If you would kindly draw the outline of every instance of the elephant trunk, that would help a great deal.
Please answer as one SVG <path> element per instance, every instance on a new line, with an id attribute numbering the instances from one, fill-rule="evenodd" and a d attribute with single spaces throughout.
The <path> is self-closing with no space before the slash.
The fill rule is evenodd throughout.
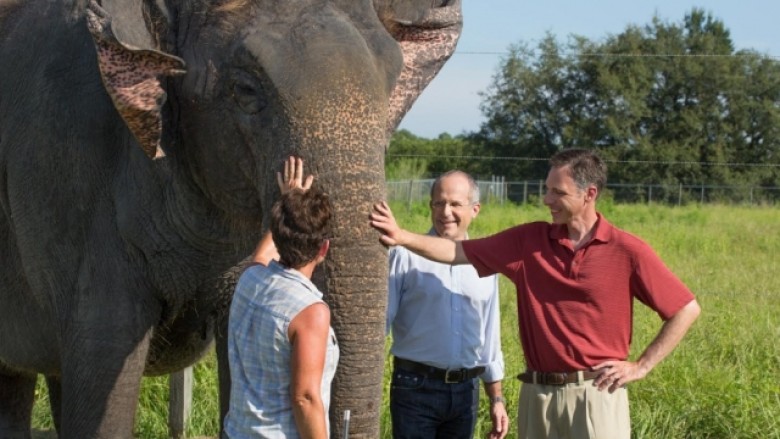
<path id="1" fill-rule="evenodd" d="M 351 412 L 350 437 L 379 438 L 379 415 L 382 401 L 387 280 L 387 265 L 386 250 L 379 242 L 377 233 L 369 226 L 368 215 L 374 203 L 385 198 L 384 154 L 388 141 L 386 129 L 390 88 L 383 79 L 377 80 L 378 74 L 364 75 L 373 67 L 366 64 L 365 58 L 335 64 L 345 66 L 345 70 L 325 73 L 305 86 L 316 88 L 319 92 L 301 94 L 290 120 L 302 122 L 295 128 L 291 149 L 304 158 L 306 170 L 316 176 L 316 181 L 330 196 L 334 209 L 334 226 L 328 258 L 315 273 L 314 280 L 322 290 L 331 310 L 332 322 L 340 346 L 341 356 L 333 383 L 330 412 L 332 437 L 343 437 L 343 414 L 346 409 Z"/>
<path id="2" fill-rule="evenodd" d="M 329 256 L 322 270 L 325 276 L 324 293 L 332 312 L 332 323 L 337 333 L 341 354 L 336 376 L 332 385 L 332 400 L 330 412 L 332 437 L 343 437 L 341 419 L 345 410 L 350 410 L 353 437 L 379 438 L 379 414 L 381 406 L 384 358 L 387 275 L 386 251 L 378 242 L 376 233 L 367 226 L 367 218 L 372 202 L 384 198 L 385 192 L 383 173 L 368 172 L 362 176 L 355 175 L 356 181 L 345 189 L 342 183 L 338 195 L 332 195 L 336 207 L 337 224 Z M 371 169 L 384 164 L 383 154 L 375 154 L 365 169 Z"/>
<path id="3" fill-rule="evenodd" d="M 379 415 L 381 404 L 383 378 L 387 276 L 386 251 L 379 242 L 376 232 L 369 227 L 367 217 L 373 203 L 385 198 L 384 159 L 385 138 L 378 135 L 383 132 L 383 125 L 379 122 L 368 131 L 377 133 L 372 137 L 348 135 L 328 142 L 330 148 L 318 144 L 318 150 L 314 155 L 301 150 L 310 170 L 317 175 L 318 182 L 330 196 L 334 207 L 334 227 L 329 254 L 324 264 L 315 274 L 315 281 L 322 289 L 331 310 L 332 323 L 338 338 L 341 354 L 336 376 L 333 383 L 330 413 L 332 437 L 343 437 L 342 417 L 345 410 L 350 410 L 352 437 L 379 438 Z"/>

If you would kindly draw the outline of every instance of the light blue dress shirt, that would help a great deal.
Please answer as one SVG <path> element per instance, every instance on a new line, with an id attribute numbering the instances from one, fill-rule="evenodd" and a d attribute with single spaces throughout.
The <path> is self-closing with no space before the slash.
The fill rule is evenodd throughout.
<path id="1" fill-rule="evenodd" d="M 469 368 L 485 365 L 486 371 L 479 377 L 486 382 L 493 382 L 504 378 L 504 362 L 501 347 L 498 284 L 497 275 L 479 278 L 473 266 L 441 264 L 417 255 L 401 247 L 393 247 L 389 256 L 389 287 L 386 332 L 392 331 L 392 341 L 391 353 L 395 356 L 444 369 Z"/>

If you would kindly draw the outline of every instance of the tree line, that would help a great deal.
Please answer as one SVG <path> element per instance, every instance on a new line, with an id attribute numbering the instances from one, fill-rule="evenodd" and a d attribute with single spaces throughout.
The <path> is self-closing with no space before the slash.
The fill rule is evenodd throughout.
<path id="1" fill-rule="evenodd" d="M 490 86 L 482 94 L 482 111 L 486 119 L 478 131 L 454 136 L 445 133 L 434 139 L 421 138 L 403 129 L 393 136 L 387 158 L 388 177 L 432 176 L 457 167 L 482 178 L 497 174 L 509 180 L 543 179 L 549 166 L 544 158 L 565 147 L 597 148 L 610 164 L 610 182 L 621 183 L 780 186 L 780 61 L 750 49 L 736 50 L 724 23 L 702 9 L 692 9 L 680 23 L 665 22 L 656 17 L 646 26 L 627 26 L 623 32 L 595 42 L 580 36 L 571 36 L 564 42 L 549 34 L 533 48 L 521 42 L 510 46 L 507 56 L 501 60 Z"/>

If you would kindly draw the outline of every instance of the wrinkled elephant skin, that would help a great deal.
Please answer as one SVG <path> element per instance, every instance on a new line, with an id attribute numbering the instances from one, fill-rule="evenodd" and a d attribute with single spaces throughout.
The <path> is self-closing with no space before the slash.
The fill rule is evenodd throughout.
<path id="1" fill-rule="evenodd" d="M 420 92 L 452 54 L 461 29 L 460 2 L 399 0 L 190 0 L 74 0 L 0 0 L 0 297 L 0 438 L 28 437 L 36 375 L 47 376 L 55 422 L 61 438 L 131 438 L 141 376 L 170 373 L 194 362 L 206 352 L 225 321 L 236 275 L 267 224 L 268 207 L 276 196 L 275 173 L 287 155 L 298 154 L 335 202 L 337 224 L 328 259 L 317 277 L 325 293 L 343 352 L 334 386 L 331 416 L 334 436 L 341 437 L 340 413 L 352 410 L 351 437 L 377 437 L 382 380 L 386 278 L 385 252 L 365 221 L 371 203 L 384 197 L 384 152 L 390 135 Z"/>

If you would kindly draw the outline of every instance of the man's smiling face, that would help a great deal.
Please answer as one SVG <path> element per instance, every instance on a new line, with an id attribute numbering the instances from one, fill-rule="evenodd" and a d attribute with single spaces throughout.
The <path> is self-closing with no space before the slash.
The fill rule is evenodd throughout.
<path id="1" fill-rule="evenodd" d="M 478 202 L 473 202 L 471 198 L 471 189 L 468 179 L 462 174 L 456 173 L 442 178 L 433 192 L 430 203 L 433 226 L 439 236 L 455 240 L 465 240 L 469 225 L 479 212 L 480 206 Z"/>
<path id="2" fill-rule="evenodd" d="M 586 191 L 578 187 L 572 177 L 568 166 L 551 168 L 546 179 L 546 193 L 544 197 L 544 203 L 550 210 L 552 217 L 552 222 L 556 224 L 569 224 L 572 220 L 581 217 L 585 209 L 586 203 Z"/>

